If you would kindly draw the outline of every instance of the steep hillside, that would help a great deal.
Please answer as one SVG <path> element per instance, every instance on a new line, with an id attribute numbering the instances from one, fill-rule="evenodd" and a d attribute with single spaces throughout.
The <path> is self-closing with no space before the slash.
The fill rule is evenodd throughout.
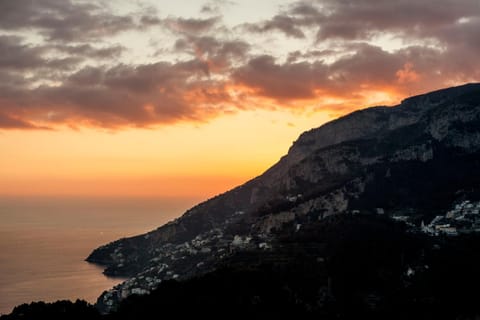
<path id="1" fill-rule="evenodd" d="M 328 216 L 350 212 L 408 214 L 427 218 L 448 209 L 453 201 L 463 196 L 476 197 L 480 184 L 480 143 L 480 84 L 468 84 L 406 99 L 400 105 L 393 107 L 375 107 L 358 111 L 302 134 L 280 161 L 260 176 L 232 190 L 198 205 L 189 210 L 181 217 L 144 235 L 119 240 L 96 249 L 86 260 L 106 266 L 106 275 L 126 276 L 130 279 L 100 296 L 98 306 L 110 311 L 121 300 L 133 293 L 144 294 L 157 287 L 160 282 L 170 279 L 185 279 L 215 270 L 221 263 L 236 253 L 260 249 L 268 252 L 281 236 L 298 230 Z"/>

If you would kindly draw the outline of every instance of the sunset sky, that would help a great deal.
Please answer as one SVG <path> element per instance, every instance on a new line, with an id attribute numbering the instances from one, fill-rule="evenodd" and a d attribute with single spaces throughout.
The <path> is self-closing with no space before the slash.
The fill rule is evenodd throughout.
<path id="1" fill-rule="evenodd" d="M 480 0 L 320 0 L 303 1 L 269 0 L 112 0 L 0 0 L 0 195 L 192 196 L 209 197 L 242 183 L 264 171 L 281 157 L 300 133 L 351 111 L 373 105 L 395 105 L 408 96 L 463 83 L 480 81 Z"/>

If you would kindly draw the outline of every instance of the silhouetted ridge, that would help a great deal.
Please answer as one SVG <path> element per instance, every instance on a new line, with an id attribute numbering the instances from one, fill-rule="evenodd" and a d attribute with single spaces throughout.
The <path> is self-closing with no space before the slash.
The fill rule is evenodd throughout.
<path id="1" fill-rule="evenodd" d="M 467 84 L 405 99 L 400 105 L 393 107 L 375 107 L 357 111 L 302 134 L 282 159 L 263 174 L 240 186 L 191 208 L 181 217 L 146 234 L 116 241 L 94 250 L 86 260 L 106 266 L 106 275 L 126 276 L 130 279 L 99 297 L 98 306 L 103 310 L 112 310 L 126 297 L 132 294 L 146 294 L 163 282 L 171 279 L 184 280 L 212 272 L 234 255 L 259 251 L 266 255 L 277 245 L 279 238 L 331 216 L 355 213 L 368 214 L 381 213 L 387 216 L 404 215 L 412 217 L 419 225 L 422 220 L 429 221 L 436 215 L 443 214 L 461 197 L 474 197 L 478 192 L 480 183 L 480 148 L 480 84 Z"/>

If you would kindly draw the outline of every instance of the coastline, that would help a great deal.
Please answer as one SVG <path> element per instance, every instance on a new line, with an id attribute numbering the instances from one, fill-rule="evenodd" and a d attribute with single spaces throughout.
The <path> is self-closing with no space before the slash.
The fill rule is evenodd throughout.
<path id="1" fill-rule="evenodd" d="M 103 274 L 104 267 L 86 262 L 85 259 L 92 250 L 99 246 L 122 237 L 130 236 L 151 230 L 183 213 L 193 200 L 181 199 L 174 201 L 167 199 L 111 199 L 32 197 L 0 197 L 0 263 L 0 314 L 10 313 L 14 306 L 40 300 L 49 302 L 66 299 L 75 300 L 79 298 L 94 304 L 102 292 L 123 281 L 125 278 L 112 278 Z"/>

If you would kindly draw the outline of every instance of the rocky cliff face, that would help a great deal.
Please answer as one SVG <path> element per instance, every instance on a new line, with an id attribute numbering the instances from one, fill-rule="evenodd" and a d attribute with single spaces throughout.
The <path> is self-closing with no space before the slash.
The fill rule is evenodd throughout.
<path id="1" fill-rule="evenodd" d="M 448 206 L 461 192 L 470 192 L 480 187 L 480 112 L 480 84 L 470 84 L 405 99 L 400 105 L 393 107 L 375 107 L 358 111 L 302 134 L 282 159 L 262 175 L 232 190 L 200 204 L 187 211 L 183 216 L 146 234 L 113 242 L 94 250 L 86 260 L 106 266 L 106 275 L 126 276 L 130 279 L 99 297 L 99 305 L 107 310 L 113 308 L 119 300 L 133 293 L 146 293 L 165 279 L 183 279 L 213 270 L 226 258 L 239 251 L 270 250 L 279 234 L 299 230 L 302 226 L 331 215 L 352 212 L 402 213 L 432 215 Z"/>

